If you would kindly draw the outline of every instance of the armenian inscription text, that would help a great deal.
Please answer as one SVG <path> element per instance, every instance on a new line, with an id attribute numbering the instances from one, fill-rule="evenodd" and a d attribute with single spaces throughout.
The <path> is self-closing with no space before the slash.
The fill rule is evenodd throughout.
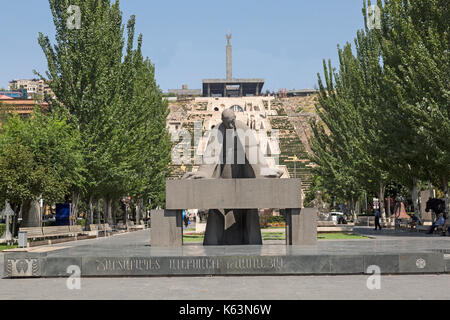
<path id="1" fill-rule="evenodd" d="M 166 257 L 168 258 L 108 258 L 96 260 L 96 270 L 107 273 L 120 271 L 139 272 L 164 270 L 173 271 L 216 271 L 221 270 L 225 271 L 264 270 L 281 270 L 284 265 L 284 259 L 281 257 L 237 257 L 231 259 L 227 257 L 216 257 L 212 258 L 198 257 L 188 258 L 184 257 L 180 258 Z"/>

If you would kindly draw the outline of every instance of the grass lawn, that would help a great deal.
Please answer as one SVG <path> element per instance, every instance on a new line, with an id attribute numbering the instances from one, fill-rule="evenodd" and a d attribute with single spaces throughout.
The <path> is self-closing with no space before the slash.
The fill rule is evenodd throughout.
<path id="1" fill-rule="evenodd" d="M 17 245 L 10 246 L 4 245 L 0 245 L 0 252 L 2 252 L 4 250 L 13 249 L 17 248 Z"/>
<path id="2" fill-rule="evenodd" d="M 322 234 L 318 234 L 318 239 L 321 240 L 332 240 L 351 239 L 370 239 L 370 238 L 358 235 L 341 233 L 320 233 Z"/>
<path id="3" fill-rule="evenodd" d="M 183 242 L 186 243 L 194 243 L 198 242 L 202 243 L 204 238 L 204 235 L 194 234 L 190 235 L 184 235 L 183 238 Z"/>
<path id="4" fill-rule="evenodd" d="M 318 235 L 318 240 L 338 240 L 359 239 L 370 239 L 367 237 L 352 234 L 338 233 L 322 233 Z M 285 232 L 263 232 L 262 235 L 263 240 L 286 240 Z M 204 235 L 198 234 L 193 234 L 189 235 L 184 235 L 182 240 L 186 243 L 199 243 L 203 242 Z"/>
<path id="5" fill-rule="evenodd" d="M 270 227 L 261 228 L 261 230 L 269 230 L 278 229 L 282 229 L 286 227 L 285 225 L 282 225 L 278 226 L 268 226 Z"/>
<path id="6" fill-rule="evenodd" d="M 262 235 L 263 240 L 284 240 L 286 239 L 285 234 L 285 232 L 263 232 Z"/>

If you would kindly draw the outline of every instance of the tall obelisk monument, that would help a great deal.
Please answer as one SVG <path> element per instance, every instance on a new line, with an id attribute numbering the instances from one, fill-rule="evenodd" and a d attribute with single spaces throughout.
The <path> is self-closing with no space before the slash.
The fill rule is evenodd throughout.
<path id="1" fill-rule="evenodd" d="M 232 37 L 232 36 L 229 30 L 226 35 L 227 40 L 226 55 L 226 78 L 227 80 L 231 80 L 232 78 L 232 47 L 230 41 Z"/>

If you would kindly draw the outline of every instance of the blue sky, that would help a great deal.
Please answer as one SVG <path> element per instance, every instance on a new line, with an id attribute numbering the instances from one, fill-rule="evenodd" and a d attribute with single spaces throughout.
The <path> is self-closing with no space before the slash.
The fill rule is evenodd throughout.
<path id="1" fill-rule="evenodd" d="M 193 0 L 189 1 L 171 0 L 160 1 L 148 0 L 121 0 L 124 21 L 132 14 L 136 14 L 137 21 L 136 30 L 144 35 L 143 53 L 156 65 L 156 80 L 164 91 L 186 84 L 193 89 L 200 89 L 202 78 L 225 78 L 226 30 L 231 30 L 233 37 L 233 78 L 263 78 L 267 81 L 263 90 L 314 88 L 317 82 L 317 73 L 322 71 L 322 59 L 331 59 L 335 67 L 337 59 L 337 45 L 353 41 L 357 30 L 363 28 L 362 0 L 280 0 L 276 1 L 262 0 Z M 52 37 L 54 28 L 47 0 L 0 0 L 2 11 L 0 22 L 2 46 L 0 53 L 0 87 L 6 87 L 11 79 L 34 77 L 32 70 L 46 71 L 46 61 L 37 41 L 38 31 Z"/>

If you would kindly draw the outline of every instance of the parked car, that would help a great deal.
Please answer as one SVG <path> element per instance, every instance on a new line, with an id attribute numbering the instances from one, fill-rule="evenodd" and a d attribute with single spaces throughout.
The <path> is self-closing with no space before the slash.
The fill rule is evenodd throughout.
<path id="1" fill-rule="evenodd" d="M 332 212 L 330 213 L 331 219 L 331 221 L 338 223 L 344 218 L 344 213 L 340 212 Z"/>

